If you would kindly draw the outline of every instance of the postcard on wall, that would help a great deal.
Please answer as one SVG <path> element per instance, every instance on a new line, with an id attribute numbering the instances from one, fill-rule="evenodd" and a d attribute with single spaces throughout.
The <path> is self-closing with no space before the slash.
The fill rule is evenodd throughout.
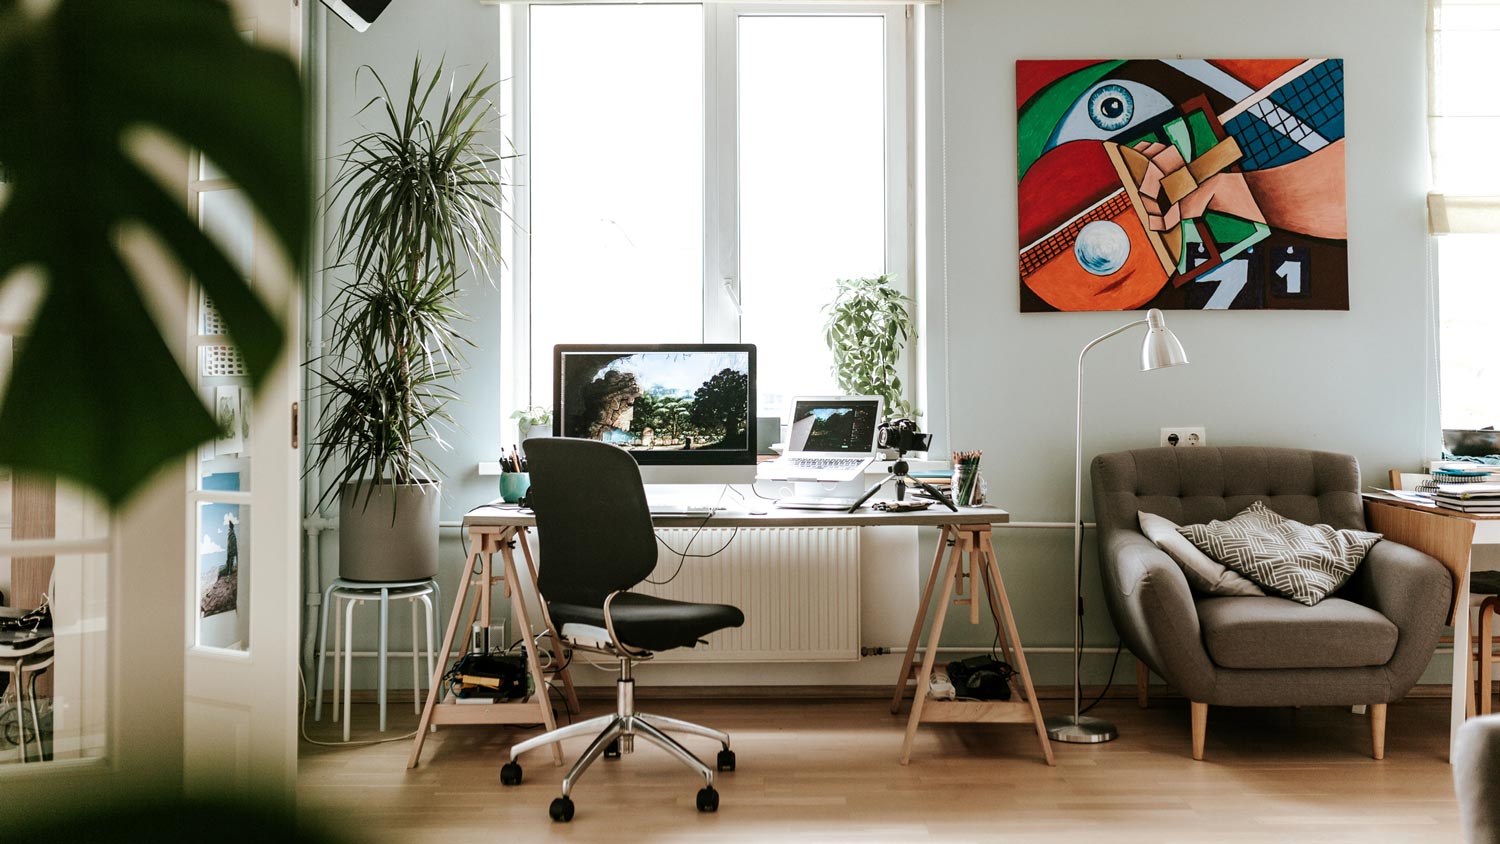
<path id="1" fill-rule="evenodd" d="M 236 386 L 219 386 L 214 389 L 214 410 L 215 420 L 219 427 L 219 434 L 215 442 L 215 455 L 238 454 L 243 450 L 243 436 L 241 410 L 240 388 Z"/>
<path id="2" fill-rule="evenodd" d="M 1342 59 L 1023 60 L 1017 62 L 1020 267 L 1022 312 L 1163 309 L 1349 309 Z"/>

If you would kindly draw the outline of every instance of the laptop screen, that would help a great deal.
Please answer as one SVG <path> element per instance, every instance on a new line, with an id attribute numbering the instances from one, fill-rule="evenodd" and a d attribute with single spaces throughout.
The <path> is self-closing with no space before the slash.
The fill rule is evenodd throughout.
<path id="1" fill-rule="evenodd" d="M 880 411 L 880 399 L 849 398 L 839 399 L 795 400 L 787 452 L 806 452 L 866 454 L 874 451 Z"/>

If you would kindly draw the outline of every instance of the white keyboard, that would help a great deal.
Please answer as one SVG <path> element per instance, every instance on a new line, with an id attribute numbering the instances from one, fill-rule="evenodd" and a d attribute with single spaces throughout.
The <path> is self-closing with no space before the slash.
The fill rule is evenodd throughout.
<path id="1" fill-rule="evenodd" d="M 657 516 L 707 516 L 724 509 L 723 507 L 702 505 L 666 504 L 649 504 L 650 515 Z"/>
<path id="2" fill-rule="evenodd" d="M 866 458 L 790 458 L 789 461 L 792 466 L 803 469 L 854 469 L 864 462 Z"/>

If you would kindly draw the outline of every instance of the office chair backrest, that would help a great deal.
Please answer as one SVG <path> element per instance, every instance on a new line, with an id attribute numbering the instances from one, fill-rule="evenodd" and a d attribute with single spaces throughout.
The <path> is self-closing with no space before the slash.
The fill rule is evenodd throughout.
<path id="1" fill-rule="evenodd" d="M 547 601 L 600 607 L 610 592 L 631 588 L 649 575 L 658 562 L 656 542 L 639 467 L 625 450 L 602 442 L 563 438 L 535 438 L 524 443 L 531 479 L 529 498 L 536 515 L 540 547 L 538 580 L 541 593 Z"/>

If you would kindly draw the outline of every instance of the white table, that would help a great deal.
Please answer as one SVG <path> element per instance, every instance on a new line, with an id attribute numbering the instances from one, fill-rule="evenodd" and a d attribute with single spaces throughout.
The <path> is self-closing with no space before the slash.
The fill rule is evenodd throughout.
<path id="1" fill-rule="evenodd" d="M 461 584 L 439 653 L 439 658 L 407 767 L 417 766 L 429 727 L 441 724 L 543 723 L 549 731 L 556 725 L 545 692 L 522 702 L 476 706 L 444 702 L 441 678 L 458 629 L 469 629 L 477 619 L 487 626 L 491 613 L 490 588 L 503 584 L 519 629 L 531 629 L 530 615 L 520 587 L 523 577 L 535 591 L 536 566 L 529 540 L 537 521 L 531 511 L 493 501 L 466 514 L 462 523 L 470 544 L 466 564 L 469 575 Z M 960 576 L 959 550 L 973 556 L 972 564 L 994 571 L 994 555 L 987 542 L 987 527 L 1010 522 L 1009 512 L 992 506 L 962 507 L 955 512 L 940 505 L 916 512 L 888 512 L 865 508 L 855 512 L 779 509 L 767 502 L 764 511 L 731 508 L 704 515 L 655 515 L 651 521 L 658 528 L 765 528 L 927 526 L 943 528 L 945 538 L 984 532 L 983 548 L 960 543 L 949 557 L 947 568 L 942 567 L 945 545 L 940 541 L 924 599 L 924 611 L 942 569 L 946 591 L 944 606 Z M 1019 661 L 1025 661 L 1002 587 L 995 575 L 991 595 L 1001 603 L 1004 616 L 1010 623 L 1009 639 Z M 527 649 L 528 667 L 535 689 L 546 689 L 546 677 L 532 647 Z M 1028 677 L 1026 683 L 1027 713 L 1009 713 L 1005 721 L 1040 720 Z M 577 699 L 565 667 L 555 673 L 570 711 L 577 712 Z M 914 631 L 899 686 L 904 687 L 912 668 L 917 631 Z M 918 673 L 922 690 L 931 671 L 932 650 Z M 544 611 L 541 620 L 557 649 L 559 639 Z M 987 720 L 965 717 L 961 713 L 935 720 Z M 470 591 L 478 593 L 471 610 L 464 612 Z M 915 706 L 911 730 L 921 718 L 921 704 Z M 496 574 L 493 557 L 501 556 L 501 572 Z M 560 749 L 553 744 L 554 761 L 561 762 Z M 943 714 L 944 707 L 933 707 L 935 714 Z M 511 551 L 518 546 L 521 561 Z"/>
<path id="2" fill-rule="evenodd" d="M 1382 533 L 1392 540 L 1416 548 L 1436 558 L 1449 568 L 1454 578 L 1452 688 L 1450 703 L 1450 752 L 1459 727 L 1467 717 L 1468 705 L 1474 694 L 1469 672 L 1471 656 L 1471 599 L 1469 595 L 1473 545 L 1500 545 L 1500 514 L 1478 514 L 1416 504 L 1381 494 L 1366 494 L 1367 510 L 1371 529 Z"/>

